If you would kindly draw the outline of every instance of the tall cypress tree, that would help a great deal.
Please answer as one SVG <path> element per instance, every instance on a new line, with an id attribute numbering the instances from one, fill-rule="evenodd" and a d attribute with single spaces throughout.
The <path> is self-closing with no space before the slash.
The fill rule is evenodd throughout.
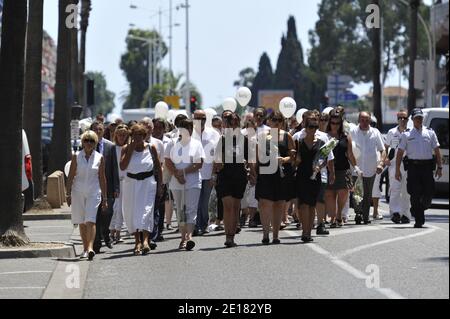
<path id="1" fill-rule="evenodd" d="M 274 75 L 270 59 L 266 52 L 264 52 L 260 59 L 258 72 L 255 77 L 253 85 L 251 89 L 252 93 L 252 98 L 250 102 L 250 106 L 258 106 L 258 91 L 268 89 L 273 89 Z"/>
<path id="2" fill-rule="evenodd" d="M 304 63 L 303 51 L 302 46 L 297 36 L 295 18 L 291 16 L 288 21 L 288 30 L 287 35 L 282 37 L 281 42 L 282 47 L 277 64 L 277 69 L 275 75 L 275 88 L 280 89 L 288 89 L 294 91 L 294 97 L 298 103 L 305 104 L 309 104 L 312 102 L 307 91 L 307 87 L 309 87 L 308 80 L 305 75 L 306 67 Z"/>

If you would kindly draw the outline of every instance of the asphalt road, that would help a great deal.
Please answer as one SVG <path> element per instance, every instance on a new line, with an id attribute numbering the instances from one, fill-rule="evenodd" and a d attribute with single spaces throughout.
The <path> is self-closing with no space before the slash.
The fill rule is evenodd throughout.
<path id="1" fill-rule="evenodd" d="M 245 228 L 235 239 L 239 246 L 233 249 L 225 249 L 223 231 L 195 238 L 197 244 L 193 252 L 178 251 L 179 235 L 173 232 L 165 234 L 166 241 L 158 244 L 158 248 L 147 256 L 132 256 L 133 242 L 130 238 L 110 250 L 103 248 L 104 253 L 97 255 L 93 262 L 72 260 L 60 261 L 49 259 L 0 260 L 0 298 L 115 298 L 122 299 L 141 298 L 220 299 L 240 298 L 244 299 L 313 298 L 363 299 L 384 298 L 449 298 L 449 216 L 448 207 L 437 207 L 428 211 L 426 229 L 414 229 L 412 223 L 408 225 L 393 225 L 387 217 L 368 226 L 357 226 L 352 223 L 340 229 L 331 229 L 331 236 L 314 238 L 314 244 L 300 244 L 300 232 L 293 227 L 289 227 L 280 233 L 281 245 L 261 246 L 261 230 Z M 36 234 L 45 231 L 63 232 L 59 227 L 41 228 L 45 226 L 70 227 L 70 221 L 59 221 L 47 226 L 43 220 L 38 230 L 39 223 L 34 225 Z M 80 284 L 70 285 L 71 266 L 77 266 Z M 381 203 L 381 208 L 386 216 L 387 206 Z"/>

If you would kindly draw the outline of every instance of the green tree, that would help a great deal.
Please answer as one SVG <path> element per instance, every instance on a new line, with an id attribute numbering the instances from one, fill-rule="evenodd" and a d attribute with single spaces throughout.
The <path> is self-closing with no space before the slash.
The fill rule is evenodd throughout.
<path id="1" fill-rule="evenodd" d="M 239 72 L 239 79 L 234 82 L 233 85 L 235 88 L 246 87 L 251 88 L 255 79 L 256 74 L 253 68 L 248 67 L 244 69 Z"/>
<path id="2" fill-rule="evenodd" d="M 294 17 L 290 16 L 288 22 L 288 28 L 287 35 L 282 37 L 281 42 L 281 51 L 279 55 L 275 77 L 274 85 L 276 89 L 289 89 L 294 91 L 294 96 L 297 101 L 303 103 L 310 105 L 313 102 L 306 88 L 310 85 L 307 82 L 311 80 L 306 77 L 306 71 L 307 67 L 305 66 L 302 46 L 297 36 L 296 25 Z"/>
<path id="3" fill-rule="evenodd" d="M 42 114 L 42 96 L 41 85 L 42 77 L 41 70 L 42 66 L 43 16 L 43 12 L 44 0 L 34 0 L 29 3 L 30 9 L 27 30 L 26 70 L 23 118 L 23 126 L 27 134 L 32 159 L 34 192 L 35 198 L 41 198 L 43 195 L 42 156 L 41 143 L 41 127 L 42 117 L 35 114 Z"/>
<path id="4" fill-rule="evenodd" d="M 308 65 L 317 76 L 313 80 L 314 101 L 321 97 L 326 90 L 326 78 L 334 69 L 340 73 L 351 75 L 355 82 L 371 82 L 373 78 L 373 67 L 374 53 L 372 32 L 365 27 L 366 19 L 368 15 L 365 11 L 366 7 L 374 1 L 368 0 L 351 0 L 347 1 L 335 0 L 321 0 L 318 13 L 319 18 L 314 29 L 309 32 L 309 40 L 312 48 L 309 53 Z M 409 62 L 409 31 L 410 27 L 409 16 L 409 8 L 398 1 L 383 1 L 379 3 L 383 20 L 383 47 L 384 61 L 381 67 L 384 75 L 382 83 L 386 81 L 387 77 L 396 67 L 403 69 L 403 75 L 407 76 L 407 66 Z M 427 44 L 425 30 L 420 26 L 418 33 L 419 44 L 418 57 L 427 58 Z M 429 15 L 429 7 L 424 5 L 419 8 L 426 21 Z"/>
<path id="5" fill-rule="evenodd" d="M 177 95 L 181 96 L 180 90 L 181 88 L 181 80 L 183 76 L 182 74 L 175 75 L 168 70 L 163 68 L 162 72 L 164 81 L 162 84 L 157 84 L 148 90 L 146 92 L 143 99 L 141 104 L 141 108 L 147 108 L 149 103 L 149 98 L 156 103 L 163 100 L 165 96 Z"/>
<path id="6" fill-rule="evenodd" d="M 251 88 L 252 94 L 252 98 L 249 105 L 254 106 L 258 106 L 258 92 L 262 90 L 271 89 L 273 88 L 274 76 L 272 65 L 269 57 L 265 51 L 260 58 L 258 71 L 254 79 L 253 84 Z"/>
<path id="7" fill-rule="evenodd" d="M 89 79 L 94 80 L 94 88 L 95 88 L 94 92 L 95 107 L 94 114 L 102 113 L 106 115 L 112 111 L 115 107 L 114 98 L 115 98 L 115 94 L 107 89 L 107 84 L 105 76 L 102 72 L 93 72 L 91 71 L 86 73 L 86 77 Z"/>
<path id="8" fill-rule="evenodd" d="M 24 84 L 26 28 L 27 22 L 27 0 L 5 0 L 3 11 L 3 23 L 1 37 L 0 68 L 0 99 L 2 106 L 3 132 L 0 136 L 0 148 L 4 156 L 0 156 L 0 175 L 2 179 L 2 187 L 0 187 L 0 245 L 9 246 L 22 246 L 29 242 L 24 230 L 22 217 L 21 192 L 22 138 L 22 119 Z"/>
<path id="9" fill-rule="evenodd" d="M 127 51 L 121 58 L 120 67 L 123 71 L 129 83 L 130 89 L 123 106 L 124 109 L 135 108 L 139 108 L 141 105 L 145 94 L 149 88 L 149 49 L 145 42 L 133 39 L 130 37 L 138 37 L 160 42 L 162 43 L 161 58 L 165 57 L 168 51 L 167 47 L 158 32 L 138 29 L 132 29 L 128 31 L 128 35 L 126 40 L 127 46 Z M 156 56 L 152 58 L 150 54 L 151 66 L 156 65 Z"/>

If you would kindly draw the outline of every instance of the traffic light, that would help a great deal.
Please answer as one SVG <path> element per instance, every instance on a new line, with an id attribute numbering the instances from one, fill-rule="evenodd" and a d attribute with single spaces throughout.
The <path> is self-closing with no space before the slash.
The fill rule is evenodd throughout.
<path id="1" fill-rule="evenodd" d="M 190 99 L 190 106 L 191 114 L 192 114 L 197 110 L 199 109 L 198 101 L 197 97 L 193 96 Z"/>
<path id="2" fill-rule="evenodd" d="M 95 105 L 95 84 L 94 80 L 88 79 L 86 83 L 86 88 L 87 106 L 91 106 Z"/>

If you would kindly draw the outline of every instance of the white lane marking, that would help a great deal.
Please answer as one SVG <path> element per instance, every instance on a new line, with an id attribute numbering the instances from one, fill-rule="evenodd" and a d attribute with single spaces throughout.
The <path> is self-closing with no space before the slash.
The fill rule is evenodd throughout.
<path id="1" fill-rule="evenodd" d="M 413 238 L 430 234 L 436 231 L 436 227 L 435 227 L 431 225 L 427 227 L 431 228 L 418 233 L 417 233 L 405 236 L 401 236 L 385 240 L 380 241 L 370 244 L 363 245 L 350 249 L 346 250 L 343 252 L 338 254 L 337 257 L 342 258 L 357 252 L 370 248 L 390 243 L 394 242 L 408 239 Z M 390 228 L 396 228 L 394 227 L 387 227 Z"/>
<path id="2" fill-rule="evenodd" d="M 342 269 L 349 273 L 357 279 L 366 280 L 369 276 L 365 273 L 364 273 L 357 269 L 347 262 L 342 260 L 337 256 L 335 256 L 317 244 L 307 244 L 306 246 L 321 255 L 329 259 L 333 263 L 338 266 Z M 405 298 L 393 290 L 389 288 L 372 288 L 381 294 L 390 299 L 405 299 Z M 291 231 L 285 231 L 292 236 L 298 235 Z"/>
<path id="3" fill-rule="evenodd" d="M 44 236 L 53 235 L 71 235 L 67 233 L 44 233 L 34 232 L 29 234 L 33 237 L 36 236 L 42 236 L 46 235 Z"/>
<path id="4" fill-rule="evenodd" d="M 330 234 L 327 236 L 330 237 L 337 236 L 341 235 L 350 234 L 367 231 L 381 230 L 381 228 L 377 226 L 373 227 L 369 227 L 365 228 L 363 227 L 342 229 L 337 228 L 333 229 L 330 229 Z"/>
<path id="5" fill-rule="evenodd" d="M 18 271 L 16 272 L 1 272 L 0 275 L 6 275 L 23 274 L 27 274 L 44 273 L 52 273 L 52 271 Z"/>
<path id="6" fill-rule="evenodd" d="M 0 287 L 0 290 L 4 290 L 17 289 L 45 289 L 45 287 Z"/>

